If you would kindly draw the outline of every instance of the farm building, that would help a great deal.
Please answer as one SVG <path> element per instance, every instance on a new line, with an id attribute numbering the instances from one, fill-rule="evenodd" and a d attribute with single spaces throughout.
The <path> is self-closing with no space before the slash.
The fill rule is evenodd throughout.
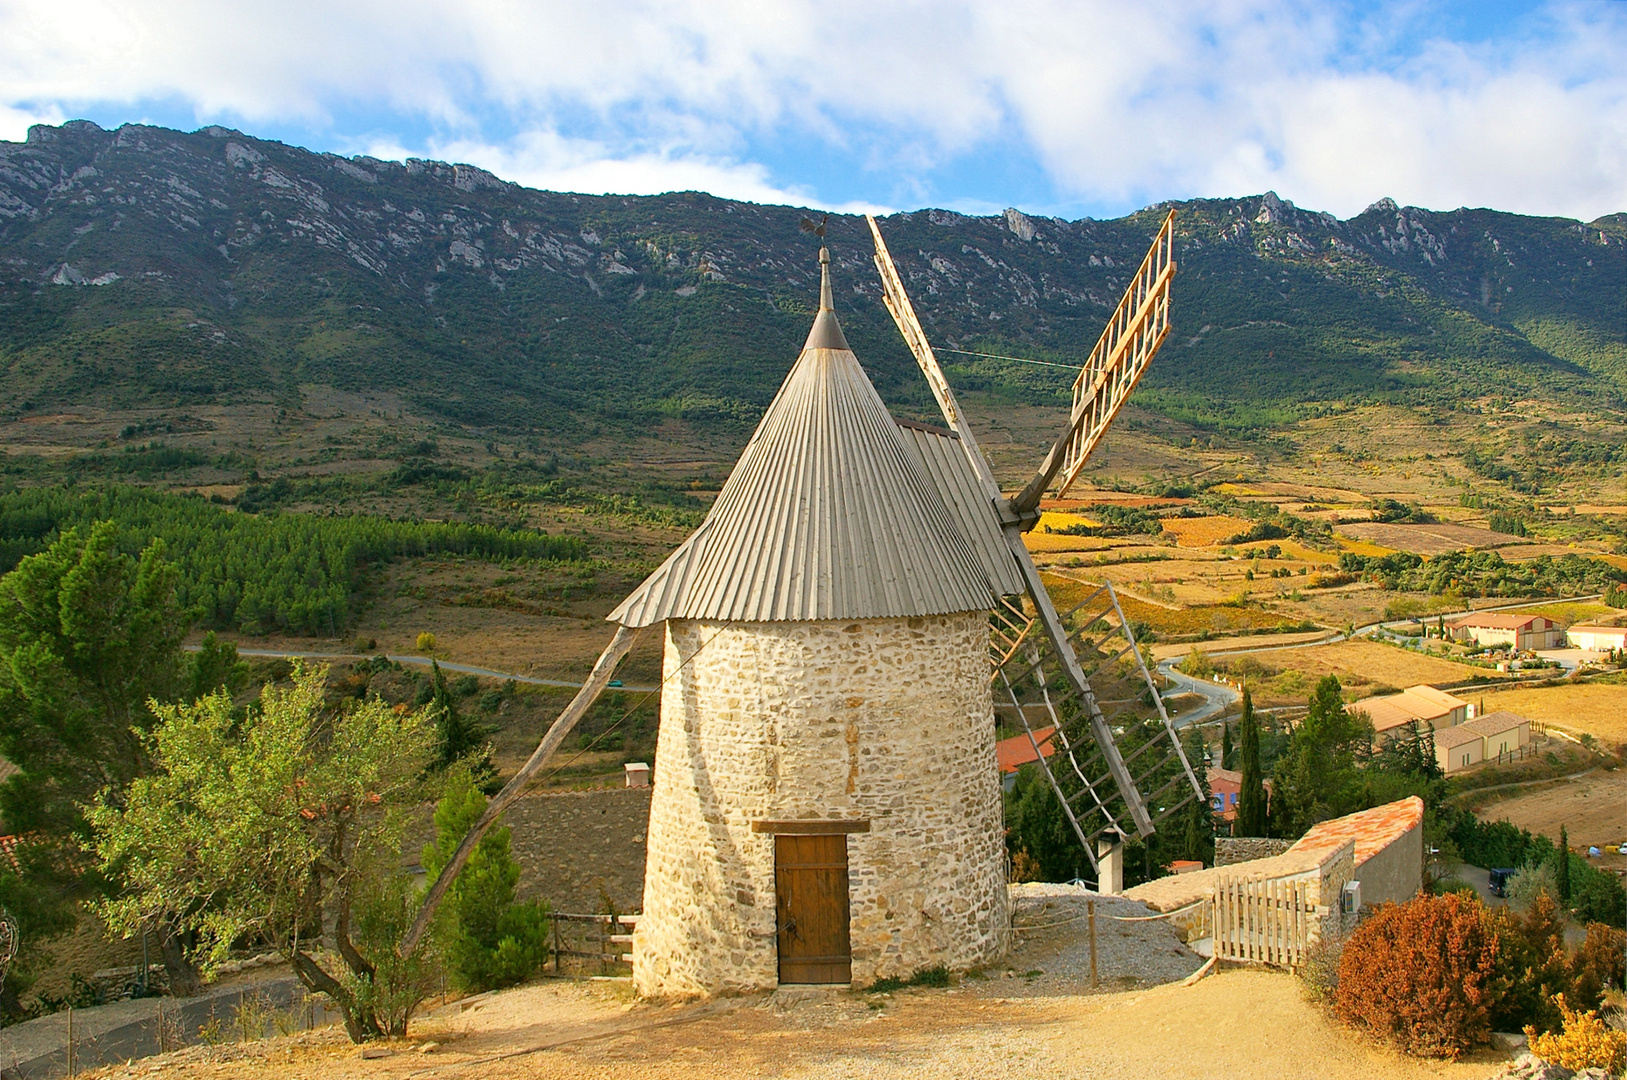
<path id="1" fill-rule="evenodd" d="M 1570 627 L 1565 633 L 1571 647 L 1581 649 L 1603 652 L 1618 650 L 1627 650 L 1627 627 L 1606 626 L 1589 624 L 1577 624 Z"/>
<path id="2" fill-rule="evenodd" d="M 628 628 L 665 624 L 664 680 L 648 834 L 643 913 L 633 939 L 634 984 L 642 995 L 667 996 L 745 992 L 788 984 L 862 984 L 935 966 L 963 969 L 995 960 L 1007 950 L 1010 926 L 988 651 L 990 613 L 998 598 L 1025 588 L 988 506 L 966 501 L 979 489 L 949 432 L 900 428 L 888 412 L 844 338 L 831 299 L 827 257 L 822 249 L 822 301 L 807 342 L 700 528 L 610 615 Z"/>
<path id="3" fill-rule="evenodd" d="M 1427 685 L 1412 686 L 1398 694 L 1377 696 L 1360 701 L 1352 706 L 1352 711 L 1364 712 L 1373 724 L 1376 734 L 1383 740 L 1405 730 L 1409 724 L 1416 723 L 1421 731 L 1440 730 L 1463 723 L 1470 715 L 1472 706 L 1466 701 Z"/>
<path id="4" fill-rule="evenodd" d="M 1482 762 L 1483 734 L 1463 726 L 1458 726 L 1435 732 L 1434 741 L 1437 760 L 1443 772 L 1450 774 Z"/>
<path id="5" fill-rule="evenodd" d="M 1565 632 L 1550 619 L 1543 616 L 1493 613 L 1472 613 L 1449 621 L 1445 624 L 1452 637 L 1459 641 L 1472 641 L 1481 646 L 1506 644 L 1518 652 L 1561 647 L 1565 644 Z"/>
<path id="6" fill-rule="evenodd" d="M 1522 748 L 1530 743 L 1530 721 L 1508 711 L 1497 711 L 1448 729 L 1437 731 L 1434 737 L 1437 759 L 1444 772 L 1451 773 L 1484 761 L 1494 761 L 1519 755 Z"/>

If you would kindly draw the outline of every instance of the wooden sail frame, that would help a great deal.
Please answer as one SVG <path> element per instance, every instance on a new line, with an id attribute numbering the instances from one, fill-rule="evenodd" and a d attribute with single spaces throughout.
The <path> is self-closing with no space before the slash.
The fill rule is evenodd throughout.
<path id="1" fill-rule="evenodd" d="M 1039 499 L 1058 471 L 1066 467 L 1064 488 L 1074 480 L 1169 332 L 1169 285 L 1173 275 L 1173 209 L 1164 220 L 1144 261 L 1075 383 L 1070 423 L 1023 494 L 1012 500 L 1003 495 L 933 351 L 873 215 L 868 215 L 884 302 L 928 382 L 944 416 L 985 489 L 1024 582 L 1033 613 L 1008 602 L 995 612 L 991 646 L 992 677 L 1033 741 L 1034 735 L 1016 685 L 1039 678 L 1041 705 L 1050 716 L 1067 766 L 1060 777 L 1035 746 L 1037 757 L 1093 867 L 1097 865 L 1096 839 L 1152 836 L 1156 818 L 1202 795 L 1200 786 L 1110 586 L 1104 591 L 1117 618 L 1112 620 L 1140 672 L 1159 714 L 1133 758 L 1160 747 L 1156 768 L 1133 772 L 1120 747 L 1080 657 L 1096 653 L 1055 607 L 1021 535 L 1036 522 Z M 1059 697 L 1043 689 L 1054 673 L 1066 686 Z M 1149 810 L 1149 796 L 1166 804 Z"/>
<path id="2" fill-rule="evenodd" d="M 1065 495 L 1159 350 L 1169 332 L 1170 286 L 1176 270 L 1173 248 L 1173 225 L 1176 213 L 1170 209 L 1140 266 L 1074 383 L 1070 424 L 1049 451 L 1038 472 L 1011 502 L 1020 513 L 1034 509 L 1060 472 L 1057 497 Z"/>

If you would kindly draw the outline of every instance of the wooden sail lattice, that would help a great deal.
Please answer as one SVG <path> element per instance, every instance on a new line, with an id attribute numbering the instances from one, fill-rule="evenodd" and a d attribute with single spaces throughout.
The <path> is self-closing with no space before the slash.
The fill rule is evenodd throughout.
<path id="1" fill-rule="evenodd" d="M 1097 841 L 1149 835 L 1160 819 L 1200 796 L 1190 763 L 1111 584 L 1103 584 L 1062 615 L 1068 643 L 1086 677 L 1082 690 L 1063 674 L 1064 668 L 1045 634 L 1039 632 L 1040 617 L 1008 599 L 991 618 L 990 654 L 997 724 L 1026 733 L 1040 766 L 1094 868 L 1097 861 Z M 1138 826 L 1095 731 L 1109 730 L 1135 792 L 1141 796 L 1148 822 Z"/>
<path id="2" fill-rule="evenodd" d="M 1175 213 L 1172 209 L 1166 216 L 1150 248 L 1073 385 L 1069 427 L 1059 437 L 1033 479 L 1012 502 L 1020 511 L 1035 508 L 1058 474 L 1057 497 L 1068 491 L 1160 348 L 1170 329 L 1170 287 L 1175 271 L 1173 225 Z"/>

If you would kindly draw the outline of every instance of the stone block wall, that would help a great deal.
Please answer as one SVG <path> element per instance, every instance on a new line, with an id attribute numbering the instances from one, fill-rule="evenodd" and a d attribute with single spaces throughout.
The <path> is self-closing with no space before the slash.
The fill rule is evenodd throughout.
<path id="1" fill-rule="evenodd" d="M 1215 837 L 1215 866 L 1220 867 L 1253 860 L 1272 857 L 1284 853 L 1292 846 L 1293 841 L 1281 839 L 1253 837 Z"/>
<path id="2" fill-rule="evenodd" d="M 676 620 L 667 624 L 665 674 L 641 920 L 634 939 L 634 982 L 640 994 L 662 996 L 743 992 L 778 985 L 773 835 L 752 830 L 753 821 L 792 819 L 869 820 L 871 830 L 848 836 L 852 973 L 855 986 L 939 964 L 961 970 L 1002 956 L 1010 939 L 1000 790 L 996 766 L 988 669 L 986 612 L 911 619 L 724 624 Z"/>

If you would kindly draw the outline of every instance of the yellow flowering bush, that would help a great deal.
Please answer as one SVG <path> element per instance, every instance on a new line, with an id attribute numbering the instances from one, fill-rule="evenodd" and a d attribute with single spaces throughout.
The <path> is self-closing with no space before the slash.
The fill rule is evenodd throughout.
<path id="1" fill-rule="evenodd" d="M 1562 993 L 1554 997 L 1563 1017 L 1562 1033 L 1538 1033 L 1534 1027 L 1526 1026 L 1525 1031 L 1531 1052 L 1545 1061 L 1575 1071 L 1598 1066 L 1617 1076 L 1627 1072 L 1627 1032 L 1614 1031 L 1607 1027 L 1595 1011 L 1577 1012 L 1568 1007 Z"/>

